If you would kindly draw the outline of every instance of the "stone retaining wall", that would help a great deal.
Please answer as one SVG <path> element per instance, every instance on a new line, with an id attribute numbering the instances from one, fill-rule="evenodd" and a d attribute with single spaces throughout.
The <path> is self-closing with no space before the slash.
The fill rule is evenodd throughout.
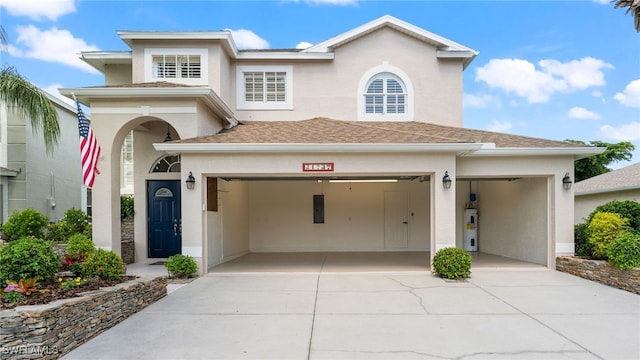
<path id="1" fill-rule="evenodd" d="M 121 249 L 122 259 L 125 264 L 130 264 L 135 262 L 135 254 L 134 231 L 134 223 L 132 219 L 130 220 L 121 220 Z"/>
<path id="2" fill-rule="evenodd" d="M 163 276 L 154 278 L 140 278 L 110 287 L 84 293 L 78 297 L 56 301 L 48 304 L 40 305 L 21 306 L 11 309 L 0 311 L 0 359 L 56 359 L 158 300 L 167 295 L 167 278 Z"/>
<path id="3" fill-rule="evenodd" d="M 640 294 L 640 268 L 625 270 L 618 269 L 609 265 L 607 261 L 601 260 L 597 260 L 583 259 L 575 257 L 558 257 L 556 260 L 556 270 L 572 274 L 583 278 L 619 288 L 633 293 Z"/>

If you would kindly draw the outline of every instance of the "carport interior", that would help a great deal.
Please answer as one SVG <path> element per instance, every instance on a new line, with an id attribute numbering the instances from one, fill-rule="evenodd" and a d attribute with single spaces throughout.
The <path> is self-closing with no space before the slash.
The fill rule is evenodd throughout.
<path id="1" fill-rule="evenodd" d="M 270 259 L 276 259 L 285 265 L 290 255 L 294 266 L 299 262 L 314 264 L 336 261 L 336 267 L 340 268 L 343 261 L 357 265 L 361 260 L 372 261 L 384 269 L 387 261 L 392 268 L 398 264 L 421 268 L 428 267 L 429 253 L 431 246 L 431 187 L 428 175 L 419 176 L 328 178 L 218 178 L 219 211 L 215 213 L 208 212 L 208 263 L 210 267 L 239 258 L 248 263 L 266 261 L 263 265 L 269 268 Z M 456 181 L 456 246 L 463 248 L 463 214 L 471 192 L 476 193 L 480 222 L 479 229 L 480 253 L 473 253 L 477 259 L 492 264 L 496 261 L 506 264 L 520 262 L 547 265 L 547 179 L 541 177 L 510 179 L 466 179 Z M 215 228 L 223 229 L 220 233 L 214 232 Z"/>

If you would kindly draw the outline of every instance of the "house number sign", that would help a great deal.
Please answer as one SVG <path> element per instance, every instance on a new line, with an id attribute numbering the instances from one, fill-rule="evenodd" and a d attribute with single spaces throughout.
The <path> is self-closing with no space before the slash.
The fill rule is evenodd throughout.
<path id="1" fill-rule="evenodd" d="M 334 163 L 303 163 L 302 166 L 302 171 L 305 172 L 333 172 L 334 170 Z"/>

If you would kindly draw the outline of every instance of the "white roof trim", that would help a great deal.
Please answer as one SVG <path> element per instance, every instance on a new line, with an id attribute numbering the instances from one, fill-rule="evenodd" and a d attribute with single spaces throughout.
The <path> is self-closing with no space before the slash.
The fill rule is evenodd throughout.
<path id="1" fill-rule="evenodd" d="M 301 51 L 304 53 L 323 52 L 330 52 L 334 48 L 347 43 L 385 26 L 389 26 L 395 29 L 413 36 L 425 42 L 433 44 L 441 51 L 438 55 L 440 57 L 455 58 L 459 57 L 465 59 L 464 64 L 465 69 L 468 65 L 478 53 L 477 51 L 456 42 L 455 42 L 389 15 L 386 15 L 322 42 Z"/>
<path id="2" fill-rule="evenodd" d="M 181 31 L 177 32 L 173 31 L 117 31 L 118 36 L 130 47 L 132 46 L 132 41 L 135 40 L 222 40 L 226 45 L 226 49 L 231 53 L 234 58 L 238 56 L 238 50 L 231 34 L 231 30 L 223 30 L 221 31 Z"/>
<path id="3" fill-rule="evenodd" d="M 176 98 L 191 98 L 195 97 L 200 98 L 218 115 L 233 125 L 238 124 L 233 111 L 213 90 L 207 87 L 170 87 L 162 88 L 142 87 L 138 88 L 128 87 L 100 87 L 96 88 L 71 88 L 59 89 L 61 94 L 71 98 L 74 94 L 82 103 L 89 104 L 91 98 L 107 98 L 111 99 L 132 98 L 161 98 L 165 97 Z"/>
<path id="4" fill-rule="evenodd" d="M 132 64 L 132 51 L 89 51 L 87 52 L 82 52 L 79 54 L 79 58 L 99 71 L 104 73 L 106 64 Z"/>
<path id="5" fill-rule="evenodd" d="M 290 59 L 299 60 L 333 60 L 335 56 L 334 53 L 304 53 L 296 51 L 257 51 L 253 52 L 249 50 L 250 51 L 239 52 L 237 59 L 242 60 L 254 59 L 267 60 L 275 59 L 276 60 L 286 60 Z"/>
<path id="6" fill-rule="evenodd" d="M 578 159 L 594 155 L 600 154 L 606 150 L 606 148 L 600 147 L 556 147 L 534 148 L 499 147 L 494 149 L 484 148 L 469 154 L 466 156 L 542 156 L 573 155 Z"/>
<path id="7" fill-rule="evenodd" d="M 362 144 L 358 143 L 352 144 L 337 143 L 327 144 L 296 144 L 280 143 L 266 144 L 262 143 L 258 144 L 244 143 L 154 143 L 153 145 L 156 151 L 161 151 L 187 153 L 204 153 L 217 152 L 236 153 L 267 152 L 272 153 L 295 152 L 446 152 L 458 154 L 476 150 L 481 148 L 482 144 L 461 144 L 457 143 L 435 144 L 414 144 L 394 143 Z"/>

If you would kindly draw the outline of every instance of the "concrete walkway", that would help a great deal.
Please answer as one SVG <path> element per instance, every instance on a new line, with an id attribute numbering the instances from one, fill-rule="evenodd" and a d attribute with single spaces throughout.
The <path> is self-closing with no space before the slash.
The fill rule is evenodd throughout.
<path id="1" fill-rule="evenodd" d="M 539 268 L 503 270 L 476 269 L 468 282 L 450 282 L 434 277 L 427 271 L 330 273 L 210 273 L 172 292 L 166 297 L 68 354 L 65 359 L 414 359 L 640 359 L 640 296 L 552 270 Z"/>

